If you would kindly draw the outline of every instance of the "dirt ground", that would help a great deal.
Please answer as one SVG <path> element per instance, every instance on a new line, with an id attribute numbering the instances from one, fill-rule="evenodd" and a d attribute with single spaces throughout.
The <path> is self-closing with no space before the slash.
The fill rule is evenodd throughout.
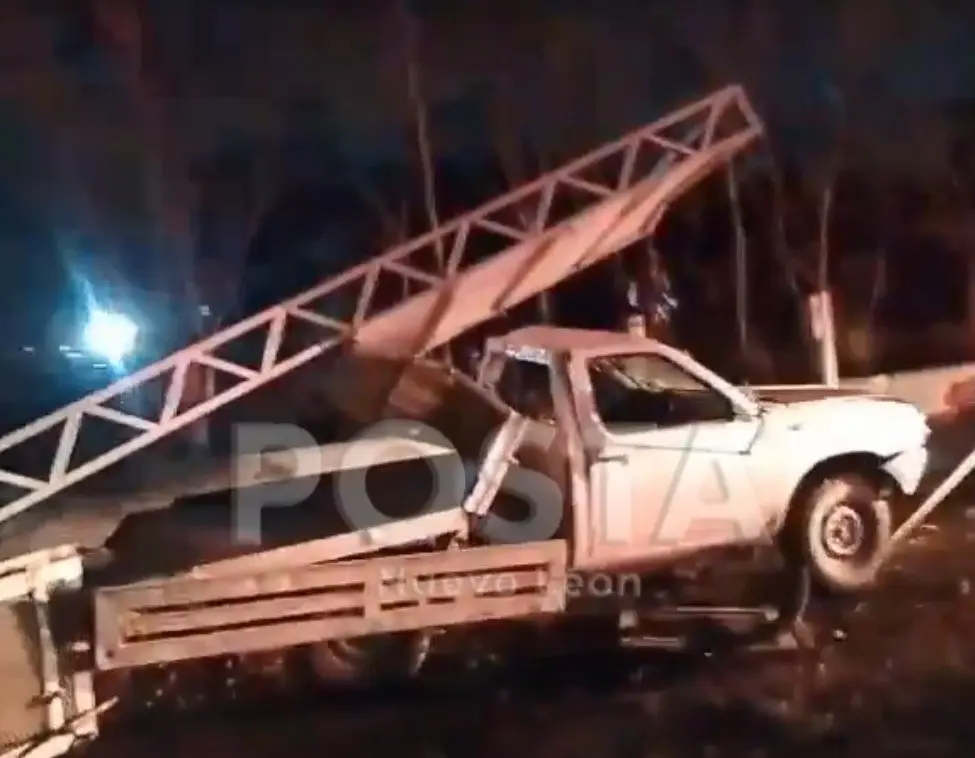
<path id="1" fill-rule="evenodd" d="M 871 597 L 847 608 L 819 607 L 813 613 L 816 645 L 803 653 L 742 653 L 722 659 L 687 660 L 658 656 L 623 660 L 590 656 L 586 660 L 560 661 L 487 685 L 469 683 L 462 690 L 437 688 L 365 698 L 352 695 L 250 702 L 216 712 L 204 710 L 177 717 L 152 714 L 102 737 L 83 751 L 91 758 L 178 755 L 182 758 L 252 758 L 316 753 L 361 758 L 392 754 L 422 758 L 533 755 L 537 758 L 590 758 L 594 756 L 754 756 L 790 754 L 794 756 L 958 756 L 970 754 L 975 738 L 975 724 L 969 699 L 975 695 L 975 510 L 956 504 L 912 540 Z"/>

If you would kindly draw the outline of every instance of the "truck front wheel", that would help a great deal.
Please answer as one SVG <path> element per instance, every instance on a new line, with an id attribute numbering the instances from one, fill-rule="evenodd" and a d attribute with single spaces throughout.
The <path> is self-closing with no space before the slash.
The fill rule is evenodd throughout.
<path id="1" fill-rule="evenodd" d="M 872 477 L 856 472 L 829 474 L 806 490 L 790 514 L 785 533 L 786 547 L 793 556 L 807 564 L 816 583 L 829 592 L 845 594 L 860 592 L 872 585 L 880 566 L 883 548 L 890 538 L 892 526 L 891 508 L 881 477 Z"/>

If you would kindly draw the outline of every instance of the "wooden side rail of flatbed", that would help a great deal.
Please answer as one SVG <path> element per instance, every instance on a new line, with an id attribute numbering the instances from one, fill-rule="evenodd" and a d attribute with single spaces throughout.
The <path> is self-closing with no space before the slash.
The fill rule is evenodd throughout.
<path id="1" fill-rule="evenodd" d="M 337 639 L 561 612 L 565 608 L 566 542 L 554 540 L 516 545 L 491 546 L 442 552 L 415 553 L 299 567 L 263 573 L 212 578 L 178 578 L 100 589 L 95 592 L 95 643 L 97 668 L 107 670 L 196 658 L 256 652 Z"/>
<path id="2" fill-rule="evenodd" d="M 0 758 L 17 758 L 59 755 L 78 739 L 97 735 L 97 716 L 91 675 L 69 651 L 60 649 L 55 639 L 52 609 L 53 597 L 62 590 L 75 591 L 82 583 L 82 558 L 73 546 L 61 545 L 0 562 Z"/>

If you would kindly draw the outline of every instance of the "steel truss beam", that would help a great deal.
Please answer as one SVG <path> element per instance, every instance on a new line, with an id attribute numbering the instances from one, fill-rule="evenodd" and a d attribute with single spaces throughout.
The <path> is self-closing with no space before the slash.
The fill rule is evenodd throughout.
<path id="1" fill-rule="evenodd" d="M 741 89 L 736 86 L 720 90 L 405 244 L 211 336 L 104 389 L 0 438 L 0 454 L 58 429 L 58 440 L 42 478 L 0 469 L 0 482 L 23 492 L 0 508 L 2 522 L 348 341 L 378 350 L 400 350 L 406 342 L 411 352 L 421 355 L 649 234 L 673 200 L 759 137 L 763 128 Z M 135 436 L 88 460 L 76 463 L 79 431 L 92 419 L 110 422 Z M 234 379 L 236 383 L 197 405 L 186 407 L 188 373 L 203 366 Z M 113 402 L 141 387 L 165 380 L 160 412 L 147 419 L 112 407 Z M 217 354 L 232 344 L 257 335 L 263 342 L 260 360 L 249 366 Z M 285 336 L 299 324 L 319 330 L 313 342 L 287 356 Z M 385 283 L 390 275 L 399 279 L 395 295 Z"/>

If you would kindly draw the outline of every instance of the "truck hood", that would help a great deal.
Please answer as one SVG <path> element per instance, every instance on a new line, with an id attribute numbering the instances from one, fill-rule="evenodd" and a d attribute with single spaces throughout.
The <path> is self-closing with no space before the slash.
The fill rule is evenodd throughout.
<path id="1" fill-rule="evenodd" d="M 894 397 L 860 389 L 844 388 L 837 388 L 824 385 L 812 385 L 778 386 L 762 386 L 742 387 L 743 391 L 751 395 L 761 403 L 772 405 L 788 405 L 827 401 L 831 404 L 837 402 L 868 399 L 903 403 L 907 402 Z"/>
<path id="2" fill-rule="evenodd" d="M 817 436 L 834 439 L 858 439 L 860 444 L 885 456 L 923 445 L 929 434 L 926 416 L 915 406 L 904 400 L 863 390 L 834 388 L 823 386 L 808 385 L 789 387 L 754 387 L 745 389 L 767 409 L 764 417 L 773 429 L 782 425 L 794 430 L 805 429 Z"/>

